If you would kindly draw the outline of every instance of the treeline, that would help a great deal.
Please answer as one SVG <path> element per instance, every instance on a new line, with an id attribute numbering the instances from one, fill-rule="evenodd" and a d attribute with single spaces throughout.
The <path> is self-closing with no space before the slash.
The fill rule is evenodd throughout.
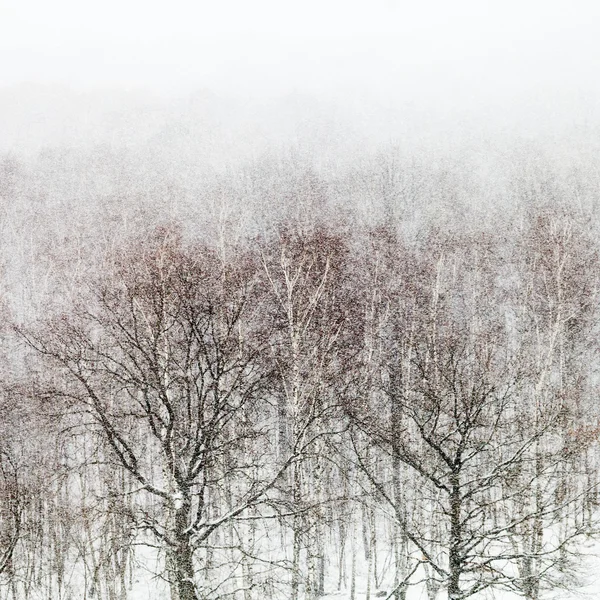
<path id="1" fill-rule="evenodd" d="M 215 172 L 188 155 L 154 158 L 104 146 L 84 152 L 50 148 L 28 159 L 11 156 L 0 161 L 0 253 L 2 257 L 2 409 L 0 453 L 0 597 L 15 599 L 38 598 L 309 599 L 343 589 L 350 597 L 463 598 L 504 590 L 535 600 L 547 590 L 574 587 L 586 537 L 596 533 L 599 414 L 597 404 L 598 176 L 593 153 L 524 150 L 409 153 L 397 147 L 338 158 L 306 144 Z"/>
<path id="2" fill-rule="evenodd" d="M 360 595 L 410 598 L 412 586 L 424 586 L 431 600 L 445 591 L 454 600 L 501 588 L 534 600 L 546 589 L 572 586 L 583 539 L 595 533 L 599 417 L 596 402 L 598 247 L 590 221 L 573 209 L 533 206 L 512 231 L 492 231 L 474 226 L 448 232 L 432 226 L 408 235 L 394 219 L 359 230 L 351 222 L 310 219 L 284 220 L 264 234 L 211 244 L 195 240 L 175 226 L 163 226 L 114 246 L 55 313 L 16 328 L 20 363 L 5 388 L 2 457 L 2 591 L 7 597 L 128 598 L 155 577 L 157 591 L 178 600 L 213 598 L 313 598 L 344 588 L 353 600 Z"/>

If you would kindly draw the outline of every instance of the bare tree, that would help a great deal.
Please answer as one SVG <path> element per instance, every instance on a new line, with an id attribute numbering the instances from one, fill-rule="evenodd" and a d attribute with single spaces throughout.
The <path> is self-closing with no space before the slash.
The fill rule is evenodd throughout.
<path id="1" fill-rule="evenodd" d="M 561 510 L 571 502 L 570 497 L 557 500 L 556 490 L 560 482 L 559 472 L 565 455 L 551 445 L 561 425 L 562 404 L 552 402 L 537 410 L 535 421 L 530 419 L 530 408 L 535 402 L 528 383 L 539 374 L 516 342 L 503 282 L 507 276 L 495 259 L 498 249 L 489 238 L 467 236 L 451 240 L 430 238 L 424 251 L 403 262 L 409 268 L 396 274 L 400 282 L 383 296 L 374 339 L 364 352 L 371 358 L 375 347 L 377 360 L 366 364 L 372 378 L 361 403 L 350 408 L 356 429 L 353 439 L 357 463 L 383 504 L 388 506 L 421 561 L 447 586 L 450 599 L 465 598 L 489 587 L 520 587 L 513 571 L 527 555 L 550 565 L 579 531 L 572 529 L 534 549 L 515 549 L 512 536 L 520 528 L 530 529 L 538 522 L 549 528 L 558 523 Z M 424 519 L 407 510 L 395 477 L 389 478 L 381 465 L 380 454 L 386 455 L 394 472 L 400 461 L 413 472 L 413 493 L 421 505 L 419 514 L 430 515 Z M 545 450 L 543 467 L 534 468 L 536 450 L 541 444 Z M 541 490 L 534 505 L 527 503 L 532 486 Z M 545 568 L 537 576 L 548 576 Z"/>
<path id="2" fill-rule="evenodd" d="M 1 449 L 0 454 L 0 575 L 11 575 L 12 561 L 16 546 L 21 537 L 23 528 L 23 517 L 26 499 L 17 464 L 7 450 Z"/>
<path id="3" fill-rule="evenodd" d="M 268 500 L 268 493 L 295 459 L 294 450 L 278 466 L 269 461 L 273 420 L 265 399 L 272 371 L 264 357 L 266 339 L 259 327 L 256 278 L 257 264 L 245 254 L 236 255 L 236 263 L 221 261 L 213 251 L 203 246 L 186 247 L 171 230 L 160 230 L 155 236 L 122 250 L 72 313 L 54 319 L 44 328 L 24 334 L 28 341 L 61 374 L 53 378 L 61 384 L 46 385 L 40 393 L 63 402 L 81 414 L 82 427 L 101 436 L 117 465 L 137 484 L 133 492 L 139 498 L 130 516 L 133 525 L 152 534 L 165 550 L 173 599 L 194 600 L 208 592 L 208 581 L 197 582 L 199 552 L 222 527 L 249 509 Z"/>
<path id="4" fill-rule="evenodd" d="M 558 204 L 551 207 L 530 207 L 517 243 L 512 280 L 518 283 L 512 293 L 514 332 L 518 334 L 523 361 L 529 361 L 531 378 L 528 384 L 530 401 L 524 413 L 533 425 L 550 410 L 558 414 L 552 436 L 539 440 L 530 450 L 529 467 L 522 470 L 520 476 L 536 481 L 515 503 L 515 513 L 534 512 L 539 515 L 535 520 L 524 522 L 513 530 L 512 543 L 521 556 L 517 563 L 521 579 L 514 584 L 525 597 L 536 600 L 544 588 L 571 584 L 575 568 L 573 541 L 585 530 L 583 507 L 596 485 L 595 477 L 589 478 L 590 436 L 598 421 L 597 411 L 590 401 L 595 395 L 593 382 L 595 370 L 595 301 L 598 285 L 597 273 L 598 255 L 586 217 Z M 547 552 L 548 546 L 556 545 L 558 537 L 561 552 Z M 555 510 L 551 513 L 539 509 L 553 503 Z M 549 489 L 555 496 L 549 498 Z"/>
<path id="5" fill-rule="evenodd" d="M 268 303 L 264 309 L 270 313 L 271 327 L 271 350 L 276 368 L 277 380 L 275 391 L 278 407 L 280 460 L 285 461 L 294 448 L 303 448 L 303 458 L 289 472 L 287 495 L 293 515 L 292 530 L 291 599 L 298 600 L 302 580 L 301 553 L 306 553 L 305 593 L 308 599 L 323 596 L 325 575 L 325 529 L 329 522 L 323 505 L 332 493 L 327 483 L 335 470 L 327 461 L 326 441 L 342 431 L 345 426 L 339 418 L 341 402 L 350 371 L 352 304 L 348 280 L 349 250 L 344 235 L 322 225 L 309 226 L 294 222 L 281 229 L 277 237 L 262 248 L 262 260 L 267 286 Z"/>

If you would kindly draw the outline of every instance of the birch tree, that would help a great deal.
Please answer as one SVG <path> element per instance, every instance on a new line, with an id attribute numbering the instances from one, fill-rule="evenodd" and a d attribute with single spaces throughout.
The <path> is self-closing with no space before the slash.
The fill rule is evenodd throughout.
<path id="1" fill-rule="evenodd" d="M 344 236 L 324 226 L 309 227 L 291 223 L 280 230 L 278 237 L 263 247 L 262 256 L 272 331 L 271 346 L 277 377 L 275 390 L 278 409 L 279 461 L 286 461 L 289 455 L 302 448 L 302 461 L 295 463 L 289 473 L 288 488 L 285 493 L 291 503 L 292 527 L 291 598 L 297 600 L 301 592 L 301 553 L 306 555 L 305 589 L 307 598 L 314 598 L 323 594 L 325 572 L 324 517 L 321 506 L 332 492 L 324 484 L 331 474 L 331 464 L 327 464 L 327 441 L 344 429 L 339 410 L 350 367 L 349 354 L 352 350 L 349 338 L 352 306 L 348 281 L 349 253 Z"/>

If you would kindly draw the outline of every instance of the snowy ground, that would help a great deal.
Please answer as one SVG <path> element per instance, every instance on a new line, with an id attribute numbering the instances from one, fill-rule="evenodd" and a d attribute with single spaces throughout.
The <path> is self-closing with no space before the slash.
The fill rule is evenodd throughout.
<path id="1" fill-rule="evenodd" d="M 559 589 L 555 591 L 545 591 L 541 597 L 545 600 L 596 600 L 600 598 L 600 541 L 594 542 L 590 541 L 583 544 L 582 551 L 585 555 L 582 559 L 577 575 L 580 583 L 577 587 L 571 590 Z M 473 596 L 473 600 L 516 600 L 522 597 L 514 593 L 498 590 L 492 590 Z M 407 595 L 407 600 L 428 600 L 427 593 L 424 585 L 416 585 L 409 588 Z M 367 596 L 367 586 L 364 576 L 357 581 L 356 590 L 356 600 L 364 600 Z M 350 600 L 350 592 L 348 590 L 329 593 L 321 600 Z M 385 598 L 391 593 L 391 588 L 382 588 L 375 590 L 372 587 L 370 595 L 371 599 Z M 436 600 L 447 600 L 447 594 L 443 589 Z"/>

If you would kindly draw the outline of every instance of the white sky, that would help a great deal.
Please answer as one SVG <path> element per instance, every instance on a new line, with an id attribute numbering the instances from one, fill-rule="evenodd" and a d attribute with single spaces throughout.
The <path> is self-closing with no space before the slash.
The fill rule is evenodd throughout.
<path id="1" fill-rule="evenodd" d="M 77 86 L 150 86 L 166 92 L 205 86 L 215 89 L 272 91 L 306 87 L 310 91 L 355 84 L 380 90 L 407 90 L 412 86 L 428 87 L 433 97 L 445 86 L 454 87 L 463 97 L 491 91 L 567 86 L 571 89 L 597 90 L 600 70 L 600 2 L 544 0 L 305 0 L 293 3 L 286 0 L 101 0 L 0 0 L 0 86 L 23 82 L 62 82 Z"/>

